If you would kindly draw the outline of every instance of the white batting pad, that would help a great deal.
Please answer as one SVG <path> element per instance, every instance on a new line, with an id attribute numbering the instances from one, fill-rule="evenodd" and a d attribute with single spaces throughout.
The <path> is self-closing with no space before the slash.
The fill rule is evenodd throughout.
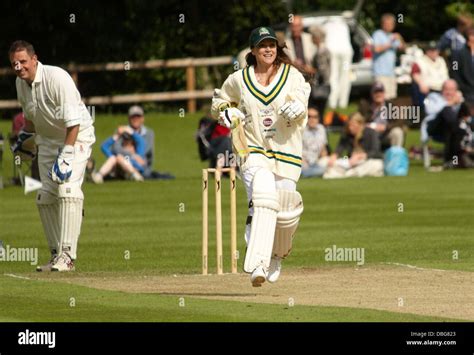
<path id="1" fill-rule="evenodd" d="M 59 203 L 57 197 L 45 191 L 40 190 L 37 195 L 36 202 L 43 227 L 51 254 L 59 254 L 60 233 L 59 212 Z"/>
<path id="2" fill-rule="evenodd" d="M 286 258 L 291 251 L 293 238 L 299 223 L 300 217 L 303 212 L 303 201 L 299 192 L 287 190 L 278 190 L 278 193 L 280 205 L 280 211 L 277 216 L 277 220 L 272 255 L 281 258 Z"/>
<path id="3" fill-rule="evenodd" d="M 278 196 L 275 185 L 275 179 L 273 173 L 263 168 L 256 171 L 253 181 L 252 201 L 254 210 L 251 226 L 250 239 L 247 249 L 244 265 L 244 271 L 250 273 L 254 271 L 257 266 L 262 265 L 266 269 L 269 267 L 274 238 L 277 214 L 279 207 Z"/>
<path id="4" fill-rule="evenodd" d="M 66 252 L 70 255 L 71 259 L 75 260 L 77 256 L 77 246 L 81 228 L 83 208 L 83 200 L 78 198 L 59 198 L 60 226 L 60 249 L 62 252 Z"/>

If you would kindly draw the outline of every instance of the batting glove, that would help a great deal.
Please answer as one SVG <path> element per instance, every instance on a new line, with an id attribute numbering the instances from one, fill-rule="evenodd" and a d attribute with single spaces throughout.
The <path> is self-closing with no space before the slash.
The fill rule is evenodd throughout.
<path id="1" fill-rule="evenodd" d="M 242 111 L 241 112 L 238 108 L 232 107 L 231 108 L 224 109 L 226 110 L 220 112 L 219 117 L 219 124 L 226 127 L 230 129 L 234 128 L 237 124 L 245 119 L 245 116 Z"/>
<path id="2" fill-rule="evenodd" d="M 36 154 L 36 145 L 34 141 L 35 133 L 28 132 L 21 130 L 18 135 L 18 138 L 11 148 L 14 155 L 18 155 L 24 160 L 31 160 L 35 158 Z"/>
<path id="3" fill-rule="evenodd" d="M 71 176 L 72 172 L 72 165 L 74 158 L 74 146 L 70 145 L 65 145 L 60 151 L 56 160 L 50 172 L 50 177 L 55 183 L 61 184 L 67 182 Z"/>
<path id="4" fill-rule="evenodd" d="M 278 114 L 282 116 L 289 121 L 298 119 L 305 111 L 306 110 L 305 105 L 298 100 L 293 100 L 286 103 L 279 109 Z"/>

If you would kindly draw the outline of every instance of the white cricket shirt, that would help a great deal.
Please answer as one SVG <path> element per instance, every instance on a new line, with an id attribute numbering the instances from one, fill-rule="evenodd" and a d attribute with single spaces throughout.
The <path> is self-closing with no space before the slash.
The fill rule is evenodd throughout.
<path id="1" fill-rule="evenodd" d="M 62 144 L 66 135 L 66 128 L 80 124 L 80 135 L 91 127 L 93 123 L 91 116 L 84 104 L 72 78 L 66 71 L 59 67 L 44 65 L 38 61 L 35 78 L 31 86 L 25 81 L 19 78 L 16 79 L 16 84 L 17 96 L 26 118 L 34 123 L 37 136 L 37 144 L 41 144 L 44 139 Z"/>
<path id="2" fill-rule="evenodd" d="M 249 158 L 241 167 L 243 171 L 254 166 L 259 166 L 267 168 L 277 175 L 297 182 L 301 174 L 302 152 L 302 134 L 307 121 L 307 105 L 311 89 L 301 73 L 291 65 L 282 64 L 272 82 L 266 87 L 259 84 L 255 74 L 253 66 L 249 66 L 230 75 L 224 83 L 221 89 L 216 91 L 212 103 L 212 112 L 215 118 L 219 116 L 219 108 L 222 103 L 233 103 L 246 115 L 244 129 L 250 152 Z M 278 111 L 289 99 L 297 99 L 305 105 L 306 111 L 300 120 L 289 121 L 278 115 Z"/>

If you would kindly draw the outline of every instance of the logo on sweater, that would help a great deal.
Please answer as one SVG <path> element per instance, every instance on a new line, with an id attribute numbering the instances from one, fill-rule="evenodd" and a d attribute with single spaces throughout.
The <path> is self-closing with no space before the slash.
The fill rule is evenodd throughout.
<path id="1" fill-rule="evenodd" d="M 266 118 L 263 120 L 263 124 L 265 127 L 269 127 L 273 124 L 273 120 L 270 118 Z"/>

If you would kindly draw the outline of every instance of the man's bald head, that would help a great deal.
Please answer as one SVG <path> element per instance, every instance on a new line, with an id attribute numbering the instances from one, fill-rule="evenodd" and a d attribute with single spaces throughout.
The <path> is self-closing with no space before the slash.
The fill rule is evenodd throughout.
<path id="1" fill-rule="evenodd" d="M 461 95 L 459 91 L 458 93 L 458 85 L 456 81 L 452 79 L 448 79 L 443 83 L 442 90 L 442 95 L 446 101 L 450 106 L 455 104 L 461 101 Z"/>
<path id="2" fill-rule="evenodd" d="M 458 88 L 457 82 L 453 79 L 448 79 L 443 83 L 442 90 L 448 89 L 449 90 L 457 90 Z"/>

